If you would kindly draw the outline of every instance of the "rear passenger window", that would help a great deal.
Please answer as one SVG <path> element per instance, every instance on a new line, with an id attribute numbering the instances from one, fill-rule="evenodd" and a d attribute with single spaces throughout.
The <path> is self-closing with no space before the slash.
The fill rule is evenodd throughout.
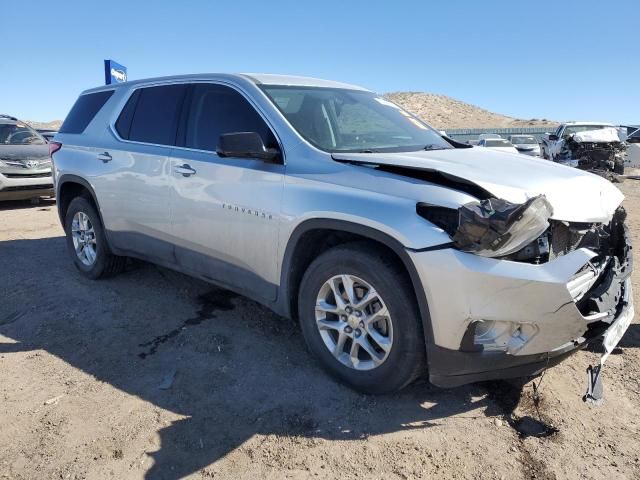
<path id="1" fill-rule="evenodd" d="M 78 134 L 83 132 L 94 117 L 112 95 L 115 91 L 109 90 L 89 94 L 81 95 L 74 104 L 58 132 L 63 133 L 67 133 Z"/>
<path id="2" fill-rule="evenodd" d="M 165 145 L 175 145 L 176 131 L 181 106 L 186 89 L 186 85 L 169 85 L 154 87 L 142 88 L 133 113 L 128 138 L 128 140 Z M 131 113 L 123 111 L 121 116 Z M 124 118 L 120 127 L 124 128 Z"/>
<path id="3" fill-rule="evenodd" d="M 255 132 L 259 134 L 267 147 L 277 147 L 277 141 L 270 129 L 251 104 L 239 93 L 235 90 L 225 86 L 210 84 L 195 84 L 193 88 L 186 126 L 185 139 L 185 147 L 211 151 L 215 151 L 218 145 L 220 135 L 228 133 L 243 132 Z"/>

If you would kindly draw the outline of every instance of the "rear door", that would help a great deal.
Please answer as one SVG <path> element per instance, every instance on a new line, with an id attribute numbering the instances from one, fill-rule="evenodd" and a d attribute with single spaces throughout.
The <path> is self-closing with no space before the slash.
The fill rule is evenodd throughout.
<path id="1" fill-rule="evenodd" d="M 110 241 L 119 249 L 153 261 L 173 262 L 173 250 L 170 205 L 169 158 L 175 144 L 178 120 L 187 88 L 184 84 L 145 87 L 134 90 L 115 123 L 115 132 L 119 138 L 115 148 L 110 148 L 101 153 L 106 164 L 110 165 L 111 173 L 98 179 L 96 183 L 104 221 L 110 231 Z"/>
<path id="2" fill-rule="evenodd" d="M 222 158 L 215 153 L 221 133 L 258 132 L 267 147 L 280 148 L 273 132 L 248 98 L 230 86 L 208 83 L 193 85 L 186 101 L 178 138 L 178 145 L 171 160 L 171 201 L 173 232 L 176 239 L 176 260 L 183 268 L 240 290 L 252 297 L 267 300 L 275 299 L 277 291 L 277 251 L 284 168 L 283 162 L 275 164 L 248 158 Z"/>

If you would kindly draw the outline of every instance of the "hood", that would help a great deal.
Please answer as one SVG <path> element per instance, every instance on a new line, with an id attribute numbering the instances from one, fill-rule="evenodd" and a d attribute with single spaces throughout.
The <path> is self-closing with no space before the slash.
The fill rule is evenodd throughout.
<path id="1" fill-rule="evenodd" d="M 49 153 L 48 144 L 36 145 L 4 145 L 0 144 L 0 160 L 20 161 L 37 160 L 41 161 L 45 160 L 49 160 Z"/>
<path id="2" fill-rule="evenodd" d="M 476 185 L 496 197 L 515 203 L 523 203 L 533 197 L 544 194 L 554 209 L 553 219 L 574 222 L 608 222 L 624 198 L 621 192 L 608 181 L 601 177 L 590 173 L 544 160 L 517 154 L 511 154 L 485 148 L 469 148 L 396 153 L 334 153 L 333 158 L 338 161 L 359 164 L 387 165 L 397 168 L 407 168 L 408 176 L 411 169 L 436 172 L 459 178 Z"/>
<path id="3" fill-rule="evenodd" d="M 605 143 L 620 142 L 620 140 L 617 129 L 610 127 L 594 130 L 589 130 L 576 133 L 572 135 L 573 140 L 579 143 Z"/>

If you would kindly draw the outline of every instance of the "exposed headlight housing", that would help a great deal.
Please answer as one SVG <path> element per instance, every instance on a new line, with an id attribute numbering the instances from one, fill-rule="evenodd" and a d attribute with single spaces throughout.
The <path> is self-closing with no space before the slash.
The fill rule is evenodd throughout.
<path id="1" fill-rule="evenodd" d="M 466 204 L 456 210 L 419 204 L 416 211 L 426 219 L 445 230 L 451 237 L 455 245 L 462 250 L 488 257 L 502 257 L 521 250 L 543 234 L 549 227 L 549 219 L 553 213 L 552 207 L 543 194 L 527 200 L 524 204 L 515 204 L 502 199 L 492 198 Z"/>

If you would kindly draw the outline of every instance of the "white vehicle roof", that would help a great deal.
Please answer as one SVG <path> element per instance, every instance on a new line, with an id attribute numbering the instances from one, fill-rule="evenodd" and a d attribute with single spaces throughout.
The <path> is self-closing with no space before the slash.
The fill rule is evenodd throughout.
<path id="1" fill-rule="evenodd" d="M 591 126 L 589 125 L 598 126 L 614 126 L 613 124 L 606 122 L 568 122 L 562 125 L 569 126 Z"/>
<path id="2" fill-rule="evenodd" d="M 320 79 L 311 77 L 287 75 L 273 74 L 256 74 L 251 73 L 247 74 L 239 74 L 254 80 L 255 83 L 269 85 L 309 86 L 314 87 L 339 88 L 345 89 L 366 90 L 365 88 L 355 85 L 329 80 Z"/>
<path id="3" fill-rule="evenodd" d="M 177 82 L 184 81 L 229 80 L 248 80 L 258 85 L 276 85 L 299 86 L 315 87 L 336 88 L 365 91 L 369 90 L 359 86 L 346 83 L 309 77 L 289 75 L 252 73 L 248 74 L 234 73 L 206 73 L 202 74 L 191 74 L 149 78 L 136 80 L 98 87 L 86 90 L 82 94 L 117 88 L 121 86 L 128 87 L 138 84 Z"/>

